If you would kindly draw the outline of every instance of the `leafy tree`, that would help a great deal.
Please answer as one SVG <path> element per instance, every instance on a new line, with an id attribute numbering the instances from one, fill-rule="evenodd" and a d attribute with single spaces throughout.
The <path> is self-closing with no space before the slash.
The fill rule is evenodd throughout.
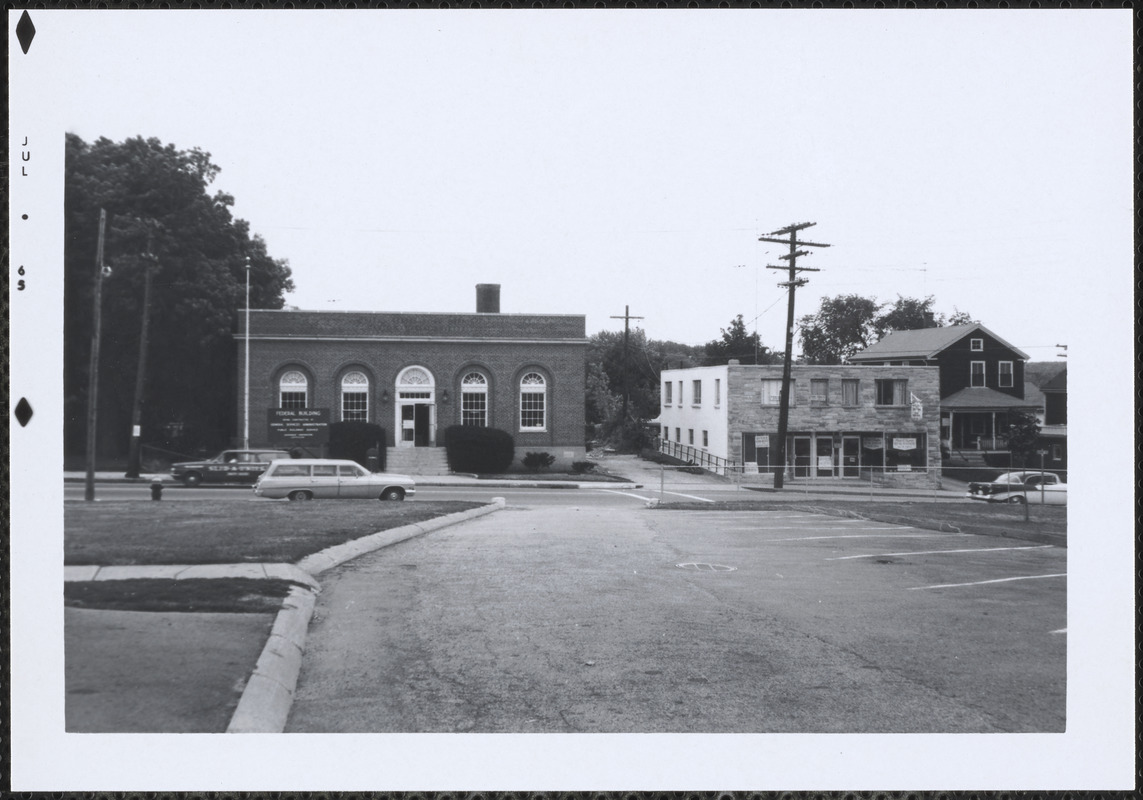
<path id="1" fill-rule="evenodd" d="M 704 346 L 705 353 L 704 366 L 720 365 L 727 364 L 730 359 L 737 359 L 743 364 L 769 364 L 777 362 L 777 357 L 770 353 L 768 348 L 764 347 L 757 332 L 747 334 L 742 314 L 738 314 L 731 322 L 729 328 L 721 329 L 721 338 L 709 342 Z"/>
<path id="2" fill-rule="evenodd" d="M 927 327 L 942 326 L 944 317 L 937 317 L 933 311 L 935 300 L 931 295 L 922 300 L 914 298 L 908 298 L 898 295 L 897 300 L 884 306 L 884 310 L 874 319 L 873 324 L 876 339 L 880 340 L 888 333 L 893 331 L 922 329 Z"/>
<path id="3" fill-rule="evenodd" d="M 1031 463 L 1033 454 L 1036 450 L 1040 434 L 1039 422 L 1033 413 L 1021 411 L 1014 411 L 1008 413 L 1008 430 L 1006 436 L 1007 445 L 1015 461 L 1021 466 L 1026 466 Z"/>
<path id="4" fill-rule="evenodd" d="M 810 364 L 840 364 L 875 340 L 874 335 L 874 324 L 878 308 L 875 298 L 867 298 L 853 294 L 822 298 L 818 313 L 804 316 L 799 320 L 799 336 L 804 360 Z"/>
<path id="5" fill-rule="evenodd" d="M 237 375 L 236 317 L 245 302 L 246 258 L 250 258 L 250 303 L 257 308 L 281 308 L 285 293 L 293 288 L 287 263 L 269 256 L 264 240 L 250 232 L 248 223 L 231 215 L 234 197 L 207 189 L 220 170 L 201 149 L 182 150 L 153 138 L 136 137 L 117 143 L 103 137 L 90 144 L 69 133 L 65 143 L 64 385 L 65 395 L 65 453 L 84 453 L 95 261 L 101 207 L 107 214 L 103 261 L 111 270 L 102 282 L 102 330 L 99 372 L 99 453 L 112 458 L 125 452 L 129 438 L 139 346 L 145 269 L 154 264 L 143 413 L 143 442 L 186 453 L 226 446 L 235 427 Z"/>
<path id="6" fill-rule="evenodd" d="M 626 377 L 629 395 L 627 420 L 622 419 L 624 388 L 624 348 L 622 331 L 602 331 L 590 337 L 585 365 L 586 383 L 586 414 L 588 423 L 602 425 L 604 437 L 620 449 L 629 450 L 637 447 L 642 435 L 642 422 L 657 417 L 660 411 L 660 372 L 667 368 L 696 366 L 702 348 L 669 341 L 648 340 L 643 329 L 635 328 L 628 333 Z"/>
<path id="7" fill-rule="evenodd" d="M 947 326 L 962 326 L 975 324 L 980 321 L 973 318 L 968 312 L 962 312 L 954 306 L 954 313 L 947 318 Z"/>

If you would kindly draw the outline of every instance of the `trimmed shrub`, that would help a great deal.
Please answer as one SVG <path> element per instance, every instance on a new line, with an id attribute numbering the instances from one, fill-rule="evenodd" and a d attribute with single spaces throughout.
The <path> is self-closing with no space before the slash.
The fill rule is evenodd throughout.
<path id="1" fill-rule="evenodd" d="M 514 440 L 507 432 L 499 429 L 471 426 L 455 425 L 447 428 L 444 433 L 444 443 L 450 470 L 454 472 L 485 474 L 506 472 L 514 458 Z"/>
<path id="2" fill-rule="evenodd" d="M 552 454 L 545 452 L 528 452 L 522 460 L 525 467 L 534 472 L 550 467 L 556 460 Z"/>
<path id="3" fill-rule="evenodd" d="M 572 472 L 575 474 L 583 474 L 593 472 L 597 465 L 595 462 L 587 461 L 574 461 L 572 464 Z"/>
<path id="4" fill-rule="evenodd" d="M 377 447 L 377 471 L 384 471 L 386 456 L 386 430 L 375 424 L 363 422 L 339 422 L 329 424 L 329 434 L 328 453 L 330 458 L 351 459 L 369 469 L 369 449 Z"/>

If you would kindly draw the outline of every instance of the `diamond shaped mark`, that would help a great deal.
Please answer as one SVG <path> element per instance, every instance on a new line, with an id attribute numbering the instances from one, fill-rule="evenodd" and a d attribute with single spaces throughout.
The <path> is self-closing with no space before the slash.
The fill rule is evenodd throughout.
<path id="1" fill-rule="evenodd" d="M 15 409 L 15 417 L 22 427 L 26 426 L 33 415 L 33 411 L 31 405 L 23 396 L 18 402 Z"/>
<path id="2" fill-rule="evenodd" d="M 24 53 L 27 54 L 36 32 L 33 24 L 27 10 L 24 10 L 18 23 L 16 29 L 17 36 Z"/>

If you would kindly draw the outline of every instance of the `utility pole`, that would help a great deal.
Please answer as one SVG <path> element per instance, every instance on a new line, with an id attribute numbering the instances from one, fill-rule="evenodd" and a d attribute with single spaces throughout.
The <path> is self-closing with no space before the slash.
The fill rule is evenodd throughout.
<path id="1" fill-rule="evenodd" d="M 629 320 L 634 319 L 640 320 L 644 317 L 631 316 L 629 312 L 629 305 L 627 305 L 623 316 L 612 316 L 611 319 L 624 319 L 625 323 L 623 346 L 623 372 L 624 396 L 622 409 L 621 424 L 625 426 L 627 418 L 629 401 L 628 355 L 629 325 Z"/>
<path id="2" fill-rule="evenodd" d="M 246 290 L 245 303 L 244 370 L 244 419 L 243 448 L 248 450 L 250 446 L 249 431 L 249 423 L 250 413 L 249 409 L 250 387 L 250 277 L 251 259 L 247 255 L 245 259 Z"/>
<path id="3" fill-rule="evenodd" d="M 139 354 L 132 417 L 132 426 L 127 469 L 124 477 L 139 478 L 141 465 L 141 408 L 142 404 L 148 343 L 149 311 L 153 269 L 157 260 L 152 251 L 152 234 L 149 230 L 146 251 L 143 256 L 145 261 L 143 302 Z"/>
<path id="4" fill-rule="evenodd" d="M 781 388 L 777 450 L 777 460 L 779 468 L 774 474 L 774 489 L 783 489 L 786 464 L 786 442 L 788 426 L 794 322 L 795 290 L 806 283 L 808 279 L 795 277 L 799 271 L 820 271 L 813 268 L 797 267 L 796 261 L 799 256 L 810 255 L 809 251 L 802 250 L 798 247 L 827 247 L 831 245 L 797 240 L 797 231 L 816 225 L 813 221 L 786 226 L 766 236 L 759 237 L 759 241 L 788 244 L 789 252 L 779 258 L 788 261 L 788 265 L 767 265 L 767 269 L 788 269 L 788 280 L 777 285 L 788 288 L 788 307 L 782 384 Z M 788 236 L 788 239 L 773 237 Z"/>
<path id="5" fill-rule="evenodd" d="M 95 280 L 93 292 L 93 325 L 87 405 L 87 440 L 85 490 L 85 501 L 93 501 L 95 496 L 94 485 L 94 476 L 96 452 L 97 395 L 98 385 L 98 372 L 101 326 L 101 300 L 102 282 L 106 268 L 103 264 L 104 234 L 107 213 L 101 208 L 100 213 L 97 249 L 95 264 Z"/>

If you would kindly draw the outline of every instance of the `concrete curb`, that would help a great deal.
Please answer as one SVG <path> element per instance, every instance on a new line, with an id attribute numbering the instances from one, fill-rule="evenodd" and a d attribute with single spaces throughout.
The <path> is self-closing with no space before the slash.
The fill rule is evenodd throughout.
<path id="1" fill-rule="evenodd" d="M 226 733 L 278 733 L 283 732 L 292 703 L 300 668 L 306 634 L 316 601 L 316 592 L 298 587 L 291 590 L 276 618 L 269 638 L 248 681 L 227 729 Z"/>
<path id="2" fill-rule="evenodd" d="M 299 588 L 292 589 L 277 616 L 269 638 L 241 697 L 226 733 L 280 733 L 284 730 L 295 694 L 308 627 L 315 606 L 317 590 Z M 497 497 L 491 504 L 441 517 L 422 523 L 412 524 L 380 532 L 330 548 L 302 559 L 294 568 L 305 573 L 313 585 L 318 586 L 312 577 L 362 555 L 423 534 L 489 514 L 505 507 L 505 499 Z"/>
<path id="3" fill-rule="evenodd" d="M 314 576 L 362 555 L 417 536 L 494 512 L 506 506 L 504 498 L 493 498 L 493 502 L 488 505 L 440 517 L 421 523 L 416 523 L 387 530 L 331 547 L 306 557 L 296 564 L 299 568 L 310 575 Z"/>

